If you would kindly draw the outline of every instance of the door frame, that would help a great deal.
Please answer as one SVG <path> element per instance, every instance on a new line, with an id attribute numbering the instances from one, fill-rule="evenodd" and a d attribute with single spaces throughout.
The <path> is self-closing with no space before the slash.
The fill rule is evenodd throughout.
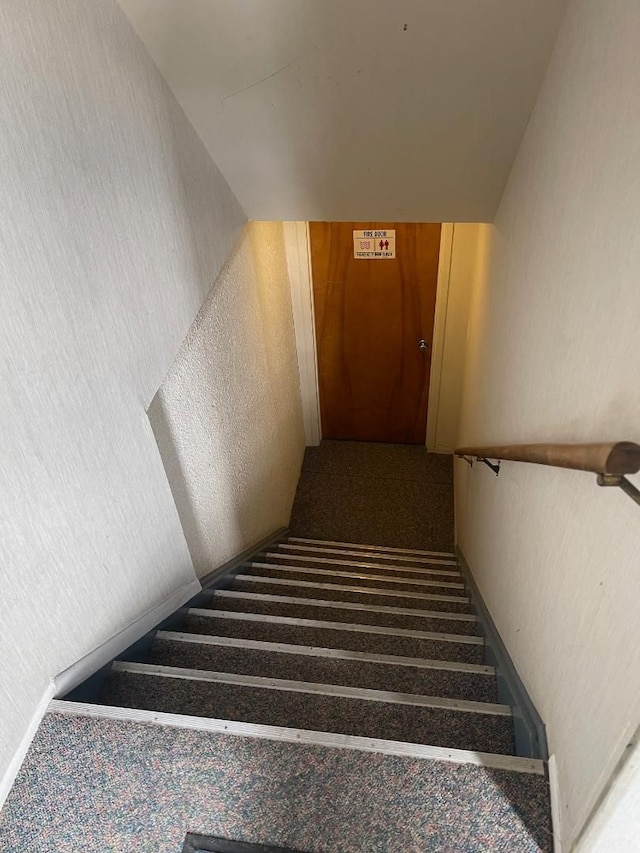
<path id="1" fill-rule="evenodd" d="M 425 443 L 428 449 L 434 452 L 452 453 L 452 448 L 439 447 L 437 438 L 438 426 L 438 418 L 440 405 L 448 307 L 450 279 L 453 250 L 454 223 L 443 223 L 442 226 L 436 290 L 436 299 L 429 389 Z"/>
<path id="2" fill-rule="evenodd" d="M 285 248 L 289 273 L 293 314 L 299 370 L 303 417 L 306 442 L 307 446 L 317 446 L 322 438 L 321 429 L 315 324 L 309 229 L 307 221 L 289 221 L 283 223 Z M 433 346 L 430 373 L 430 382 L 425 443 L 432 451 L 437 451 L 436 439 L 440 398 L 444 346 L 446 331 L 447 310 L 453 241 L 453 223 L 442 223 L 435 310 Z"/>
<path id="3" fill-rule="evenodd" d="M 290 282 L 292 307 L 298 362 L 304 429 L 307 446 L 318 446 L 321 440 L 321 426 L 315 326 L 309 231 L 308 221 L 285 221 L 283 224 L 285 249 Z"/>

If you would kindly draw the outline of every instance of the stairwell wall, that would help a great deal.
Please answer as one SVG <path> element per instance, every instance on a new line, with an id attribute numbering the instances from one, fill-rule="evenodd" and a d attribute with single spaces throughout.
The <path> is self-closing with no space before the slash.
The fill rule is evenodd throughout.
<path id="1" fill-rule="evenodd" d="M 471 304 L 459 444 L 640 439 L 640 350 L 638 346 L 640 242 L 640 65 L 636 56 L 640 35 L 640 7 L 632 0 L 576 0 L 570 3 L 540 96 L 499 208 L 485 271 L 478 276 Z M 488 469 L 456 461 L 456 536 L 524 683 L 547 726 L 550 750 L 557 759 L 562 835 L 566 850 L 572 846 L 640 721 L 640 597 L 636 594 L 640 551 L 640 511 L 621 491 L 598 488 L 594 475 L 504 462 L 498 480 Z"/>
<path id="2" fill-rule="evenodd" d="M 248 225 L 240 241 L 206 299 L 176 359 L 151 404 L 149 414 L 197 574 L 202 577 L 279 528 L 288 525 L 305 449 L 305 440 L 290 290 L 282 222 L 253 222 Z"/>
<path id="3" fill-rule="evenodd" d="M 0 232 L 0 360 L 2 379 L 0 426 L 0 539 L 2 547 L 0 653 L 0 777 L 9 765 L 50 678 L 179 590 L 198 583 L 146 411 L 201 305 L 241 233 L 246 216 L 117 5 L 111 0 L 36 0 L 26 3 L 9 0 L 0 7 L 0 125 L 2 129 L 0 180 L 3 222 Z M 233 398 L 236 389 L 230 383 L 224 390 Z"/>

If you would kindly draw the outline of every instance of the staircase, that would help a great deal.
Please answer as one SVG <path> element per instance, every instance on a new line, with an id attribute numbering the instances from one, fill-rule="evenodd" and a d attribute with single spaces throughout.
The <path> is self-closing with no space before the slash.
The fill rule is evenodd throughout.
<path id="1" fill-rule="evenodd" d="M 110 807 L 90 788 L 102 818 L 120 803 L 120 819 L 127 826 L 132 803 L 143 802 L 151 814 L 139 819 L 152 835 L 159 831 L 166 846 L 140 846 L 139 850 L 178 851 L 187 830 L 311 851 L 456 851 L 551 851 L 552 843 L 544 762 L 515 755 L 512 708 L 498 701 L 496 673 L 485 661 L 485 644 L 454 554 L 288 537 L 255 556 L 156 631 L 151 645 L 112 662 L 92 702 L 54 701 L 40 737 L 73 740 L 76 758 L 99 775 Z M 46 819 L 59 822 L 59 804 L 50 807 Z M 128 836 L 122 847 L 104 845 L 105 850 L 134 849 Z M 75 850 L 71 842 L 48 850 Z"/>
<path id="2" fill-rule="evenodd" d="M 204 605 L 188 610 L 180 631 L 159 631 L 145 663 L 117 661 L 102 699 L 105 704 L 374 738 L 509 755 L 515 752 L 511 708 L 497 703 L 494 670 L 484 665 L 484 641 L 478 634 L 461 575 L 451 554 L 406 554 L 289 540 L 253 560 L 222 589 L 213 590 Z"/>

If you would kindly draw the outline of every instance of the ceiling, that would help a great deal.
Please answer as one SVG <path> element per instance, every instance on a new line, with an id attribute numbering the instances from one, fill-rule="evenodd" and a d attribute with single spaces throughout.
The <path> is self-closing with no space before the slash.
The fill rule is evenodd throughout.
<path id="1" fill-rule="evenodd" d="M 492 221 L 539 89 L 566 3 L 562 0 L 236 0 L 118 0 L 250 218 L 404 221 Z"/>

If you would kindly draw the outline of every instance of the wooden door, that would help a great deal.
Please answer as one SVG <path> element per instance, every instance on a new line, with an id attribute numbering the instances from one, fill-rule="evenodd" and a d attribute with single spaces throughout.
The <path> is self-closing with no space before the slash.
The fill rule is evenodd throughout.
<path id="1" fill-rule="evenodd" d="M 323 438 L 421 444 L 425 443 L 427 411 L 441 224 L 310 222 L 310 235 L 322 426 Z M 396 229 L 396 258 L 354 259 L 353 230 Z M 427 347 L 419 348 L 422 339 Z"/>

